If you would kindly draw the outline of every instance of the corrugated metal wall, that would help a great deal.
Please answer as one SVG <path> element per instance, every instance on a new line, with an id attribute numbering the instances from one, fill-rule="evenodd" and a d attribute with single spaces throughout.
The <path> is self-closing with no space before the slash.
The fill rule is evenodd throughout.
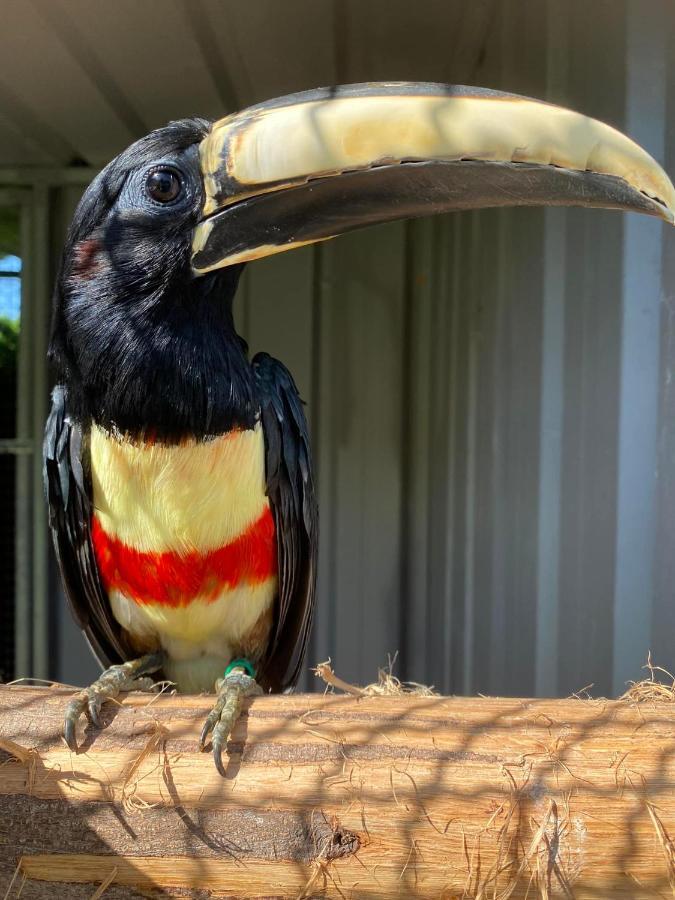
<path id="1" fill-rule="evenodd" d="M 675 594 L 672 573 L 675 544 L 675 391 L 671 385 L 675 335 L 673 235 L 663 225 L 634 216 L 579 210 L 502 210 L 471 213 L 371 230 L 249 267 L 240 314 L 244 332 L 254 350 L 265 348 L 290 364 L 308 402 L 316 452 L 321 508 L 320 602 L 311 659 L 331 656 L 343 677 L 370 680 L 389 654 L 399 650 L 399 673 L 449 691 L 564 695 L 592 683 L 599 694 L 620 691 L 626 678 L 637 677 L 650 647 L 662 664 L 675 666 Z M 660 4 L 597 2 L 590 4 L 504 3 L 497 12 L 475 81 L 566 103 L 623 127 L 675 171 L 673 97 L 673 12 Z"/>
<path id="2" fill-rule="evenodd" d="M 675 666 L 675 298 L 675 236 L 659 223 L 613 213 L 573 210 L 504 210 L 470 213 L 374 229 L 250 265 L 241 293 L 237 315 L 253 352 L 264 348 L 289 364 L 309 405 L 321 505 L 320 599 L 309 664 L 331 655 L 341 676 L 358 681 L 372 680 L 389 653 L 399 652 L 398 674 L 454 692 L 563 695 L 594 682 L 596 693 L 614 693 L 639 672 L 650 646 L 661 664 Z M 341 38 L 336 81 L 400 77 L 465 81 L 550 98 L 623 127 L 675 173 L 675 56 L 672 6 L 660 0 L 596 0 L 591 4 L 512 0 L 452 6 L 455 25 L 464 14 L 484 36 L 473 55 L 444 35 L 445 3 L 416 4 L 434 39 L 423 71 L 393 65 L 388 46 L 405 60 L 405 29 L 378 4 L 336 4 L 333 26 Z M 72 678 L 72 633 L 62 627 L 60 676 Z"/>

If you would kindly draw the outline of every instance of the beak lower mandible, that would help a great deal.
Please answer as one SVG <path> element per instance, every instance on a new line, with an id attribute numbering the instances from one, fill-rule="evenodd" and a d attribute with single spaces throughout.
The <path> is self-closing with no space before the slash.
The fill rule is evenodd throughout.
<path id="1" fill-rule="evenodd" d="M 504 206 L 570 205 L 632 210 L 674 222 L 675 188 L 661 167 L 637 144 L 611 126 L 562 107 L 514 95 L 478 88 L 408 83 L 358 85 L 307 92 L 266 102 L 217 122 L 199 148 L 205 190 L 204 217 L 193 233 L 193 269 L 196 275 L 326 239 L 366 225 L 459 209 Z"/>

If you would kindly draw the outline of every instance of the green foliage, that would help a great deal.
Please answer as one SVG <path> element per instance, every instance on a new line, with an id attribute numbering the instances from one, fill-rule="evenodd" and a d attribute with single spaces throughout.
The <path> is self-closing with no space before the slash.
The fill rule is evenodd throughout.
<path id="1" fill-rule="evenodd" d="M 18 321 L 14 321 L 6 317 L 0 317 L 0 370 L 14 370 L 16 366 L 16 362 L 18 347 L 20 325 Z"/>

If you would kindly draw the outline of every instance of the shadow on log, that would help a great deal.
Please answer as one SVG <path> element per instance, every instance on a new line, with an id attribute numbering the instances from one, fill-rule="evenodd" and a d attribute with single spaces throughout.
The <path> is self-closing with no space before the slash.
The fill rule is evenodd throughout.
<path id="1" fill-rule="evenodd" d="M 199 730 L 212 701 L 210 697 L 128 695 L 120 706 L 109 708 L 104 729 L 87 734 L 82 753 L 71 754 L 60 737 L 67 690 L 0 686 L 0 850 L 0 897 L 43 898 L 219 897 L 468 898 L 632 898 L 672 896 L 675 891 L 675 852 L 669 836 L 675 833 L 675 705 L 669 703 L 590 700 L 549 701 L 423 697 L 268 696 L 251 701 L 233 736 L 226 778 L 219 777 L 210 754 L 197 752 Z"/>

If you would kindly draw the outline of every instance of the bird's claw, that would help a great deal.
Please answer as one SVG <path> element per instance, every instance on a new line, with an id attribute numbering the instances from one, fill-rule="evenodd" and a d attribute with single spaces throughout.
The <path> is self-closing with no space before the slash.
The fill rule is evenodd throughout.
<path id="1" fill-rule="evenodd" d="M 71 751 L 76 752 L 78 748 L 76 734 L 77 724 L 83 713 L 95 727 L 101 727 L 100 712 L 105 701 L 117 697 L 120 692 L 134 690 L 147 691 L 155 687 L 152 678 L 143 677 L 143 673 L 154 671 L 161 667 L 161 659 L 154 654 L 119 665 L 111 666 L 89 687 L 83 690 L 70 700 L 66 709 L 64 723 L 64 738 Z"/>
<path id="2" fill-rule="evenodd" d="M 100 715 L 99 715 L 102 704 L 102 700 L 99 695 L 95 694 L 89 696 L 87 707 L 88 707 L 88 714 L 92 724 L 96 727 L 100 727 Z"/>
<path id="3" fill-rule="evenodd" d="M 221 712 L 225 702 L 225 698 L 219 696 L 218 700 L 209 714 L 202 728 L 199 741 L 200 750 L 204 750 L 209 736 L 219 721 Z"/>
<path id="4" fill-rule="evenodd" d="M 235 669 L 217 682 L 217 699 L 203 726 L 200 736 L 200 749 L 204 750 L 209 735 L 212 735 L 211 740 L 213 757 L 216 768 L 221 776 L 225 777 L 225 771 L 222 760 L 222 755 L 240 713 L 245 698 L 262 694 L 262 689 L 253 678 L 240 669 Z"/>
<path id="5" fill-rule="evenodd" d="M 64 724 L 64 738 L 69 748 L 72 752 L 77 752 L 76 726 L 82 713 L 87 712 L 89 713 L 87 691 L 82 691 L 68 703 L 66 710 Z"/>

